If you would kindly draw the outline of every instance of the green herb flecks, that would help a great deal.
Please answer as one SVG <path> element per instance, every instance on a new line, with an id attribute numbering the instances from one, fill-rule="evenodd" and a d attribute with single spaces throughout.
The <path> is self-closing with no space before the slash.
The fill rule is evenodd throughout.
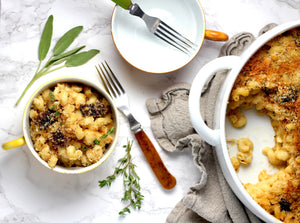
<path id="1" fill-rule="evenodd" d="M 86 46 L 81 46 L 71 50 L 66 51 L 80 33 L 84 27 L 78 26 L 71 29 L 64 34 L 56 43 L 53 49 L 52 54 L 46 62 L 43 62 L 47 56 L 51 45 L 52 36 L 53 32 L 53 17 L 54 16 L 50 15 L 47 20 L 42 33 L 39 45 L 38 52 L 39 65 L 33 77 L 15 104 L 17 105 L 23 97 L 27 91 L 37 79 L 49 73 L 60 69 L 66 67 L 74 67 L 82 65 L 89 61 L 93 57 L 101 51 L 93 49 L 88 51 L 78 53 Z"/>
<path id="2" fill-rule="evenodd" d="M 106 134 L 103 135 L 99 138 L 103 139 L 107 137 L 107 136 L 112 134 L 114 131 L 114 127 L 113 127 L 109 129 Z"/>
<path id="3" fill-rule="evenodd" d="M 87 148 L 85 144 L 84 143 L 81 149 L 84 151 L 88 149 Z"/>
<path id="4" fill-rule="evenodd" d="M 55 96 L 53 92 L 51 90 L 49 93 L 49 97 L 50 101 L 53 101 L 51 102 L 55 101 Z"/>
<path id="5" fill-rule="evenodd" d="M 94 140 L 94 144 L 97 145 L 99 145 L 101 141 L 101 139 L 103 139 L 107 137 L 107 136 L 112 134 L 114 131 L 114 127 L 113 127 L 109 129 L 106 134 L 103 134 L 100 138 L 100 140 L 96 139 Z"/>
<path id="6" fill-rule="evenodd" d="M 141 190 L 139 182 L 140 179 L 135 170 L 136 166 L 132 161 L 131 151 L 132 145 L 132 141 L 128 141 L 126 145 L 122 146 L 125 148 L 126 153 L 124 157 L 118 160 L 119 165 L 115 168 L 115 170 L 113 174 L 109 176 L 104 180 L 99 181 L 99 187 L 102 188 L 106 186 L 110 187 L 113 180 L 114 181 L 115 180 L 117 176 L 122 175 L 123 177 L 124 194 L 122 200 L 121 198 L 122 201 L 127 203 L 127 204 L 119 213 L 119 215 L 125 215 L 126 213 L 130 213 L 130 208 L 139 209 L 141 208 L 142 201 L 144 197 L 141 193 L 140 190 Z"/>
<path id="7" fill-rule="evenodd" d="M 95 145 L 99 145 L 100 144 L 100 140 L 95 139 L 94 142 Z"/>
<path id="8" fill-rule="evenodd" d="M 51 108 L 49 109 L 53 111 L 57 110 L 57 107 L 54 103 Z"/>

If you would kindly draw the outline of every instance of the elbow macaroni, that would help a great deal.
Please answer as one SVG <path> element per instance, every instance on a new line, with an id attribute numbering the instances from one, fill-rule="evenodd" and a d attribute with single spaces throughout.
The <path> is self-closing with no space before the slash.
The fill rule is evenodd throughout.
<path id="1" fill-rule="evenodd" d="M 241 165 L 242 165 L 246 166 L 250 164 L 252 159 L 253 145 L 252 141 L 248 138 L 241 138 L 237 140 L 232 139 L 227 141 L 234 142 L 237 144 L 238 151 L 236 155 L 236 157 L 231 157 L 231 161 L 235 170 L 238 171 L 240 166 Z"/>
<path id="2" fill-rule="evenodd" d="M 256 52 L 248 61 L 239 74 L 234 85 L 229 99 L 227 117 L 234 127 L 239 128 L 247 124 L 247 118 L 242 114 L 243 109 L 248 109 L 254 107 L 258 110 L 259 114 L 264 114 L 270 117 L 271 123 L 275 132 L 274 140 L 276 144 L 272 147 L 256 148 L 254 149 L 262 149 L 262 153 L 268 158 L 270 164 L 278 167 L 279 171 L 273 175 L 267 174 L 263 170 L 259 176 L 259 182 L 255 184 L 248 183 L 244 185 L 246 189 L 255 201 L 271 214 L 283 222 L 300 222 L 300 130 L 300 53 L 300 28 L 298 27 L 284 33 L 271 40 Z M 239 151 L 235 157 L 231 157 L 232 164 L 237 172 L 241 164 L 247 164 L 251 162 L 252 156 L 248 142 L 244 141 L 239 147 Z"/>
<path id="3" fill-rule="evenodd" d="M 52 169 L 57 165 L 61 165 L 66 167 L 81 166 L 87 166 L 99 161 L 104 154 L 107 148 L 113 141 L 113 135 L 107 135 L 108 131 L 114 126 L 114 122 L 110 106 L 107 100 L 99 95 L 96 91 L 89 87 L 74 83 L 58 83 L 52 88 L 44 90 L 34 99 L 29 113 L 31 137 L 36 151 L 42 159 L 46 161 Z M 99 107 L 95 106 L 96 103 L 105 110 L 98 111 Z M 84 113 L 81 106 L 87 106 Z"/>

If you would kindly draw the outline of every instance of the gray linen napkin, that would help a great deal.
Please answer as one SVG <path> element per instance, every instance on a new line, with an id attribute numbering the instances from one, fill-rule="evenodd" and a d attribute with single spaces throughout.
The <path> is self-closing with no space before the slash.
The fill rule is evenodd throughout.
<path id="1" fill-rule="evenodd" d="M 205 142 L 194 130 L 190 122 L 188 107 L 188 99 L 190 84 L 186 83 L 179 83 L 168 88 L 162 92 L 161 98 L 153 98 L 146 101 L 147 108 L 150 115 L 152 131 L 156 139 L 162 148 L 170 152 L 179 151 L 186 149 L 191 149 L 194 159 L 194 163 L 199 170 L 199 182 L 192 186 L 187 193 L 182 199 L 174 208 L 166 219 L 166 223 L 189 223 L 202 222 L 225 223 L 229 222 L 240 223 L 260 223 L 261 221 L 244 206 L 233 193 L 226 181 L 218 164 L 214 148 Z M 201 104 L 207 105 L 201 108 L 202 115 L 208 126 L 212 127 L 214 118 L 213 113 L 216 99 L 220 88 L 226 76 L 228 71 L 219 71 L 207 83 L 202 93 L 201 100 Z M 240 55 L 255 39 L 251 33 L 244 32 L 235 35 L 227 42 L 223 46 L 219 56 L 234 55 Z M 259 36 L 276 25 L 277 24 L 269 24 L 260 31 Z"/>

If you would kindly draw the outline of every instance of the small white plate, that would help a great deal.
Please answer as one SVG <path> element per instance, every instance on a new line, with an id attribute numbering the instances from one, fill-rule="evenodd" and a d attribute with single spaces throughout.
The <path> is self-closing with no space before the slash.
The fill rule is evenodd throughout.
<path id="1" fill-rule="evenodd" d="M 200 49 L 204 39 L 205 31 L 205 19 L 203 11 L 199 1 L 195 0 L 137 0 L 132 3 L 137 3 L 146 14 L 157 17 L 159 18 L 184 36 L 189 39 L 197 45 L 196 50 L 190 55 L 185 54 L 157 37 L 148 30 L 144 21 L 140 18 L 129 14 L 129 11 L 117 6 L 114 9 L 112 17 L 111 26 L 112 38 L 117 49 L 123 58 L 130 64 L 140 70 L 151 73 L 166 73 L 174 71 L 181 68 L 190 62 L 197 54 Z"/>

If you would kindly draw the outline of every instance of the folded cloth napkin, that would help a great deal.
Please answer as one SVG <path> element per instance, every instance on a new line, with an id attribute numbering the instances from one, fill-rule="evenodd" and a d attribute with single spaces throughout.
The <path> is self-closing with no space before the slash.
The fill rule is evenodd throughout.
<path id="1" fill-rule="evenodd" d="M 166 223 L 191 223 L 202 222 L 225 223 L 229 222 L 240 223 L 261 223 L 261 221 L 244 206 L 233 193 L 225 179 L 218 163 L 214 148 L 205 142 L 194 130 L 190 122 L 188 107 L 188 100 L 190 84 L 186 83 L 178 83 L 163 91 L 161 98 L 153 98 L 146 101 L 147 108 L 150 115 L 152 131 L 156 139 L 162 148 L 170 152 L 179 151 L 186 149 L 191 149 L 194 159 L 194 163 L 199 170 L 199 182 L 192 186 L 187 193 L 182 199 L 174 208 L 166 219 Z M 212 127 L 214 118 L 213 113 L 218 92 L 228 72 L 224 70 L 216 73 L 207 83 L 202 93 L 201 100 L 201 104 L 207 105 L 201 107 L 201 113 L 208 126 Z M 234 55 L 240 55 L 256 38 L 250 33 L 245 32 L 234 35 L 222 48 L 219 56 Z M 275 24 L 269 24 L 262 29 L 259 33 L 260 35 L 275 26 Z"/>

